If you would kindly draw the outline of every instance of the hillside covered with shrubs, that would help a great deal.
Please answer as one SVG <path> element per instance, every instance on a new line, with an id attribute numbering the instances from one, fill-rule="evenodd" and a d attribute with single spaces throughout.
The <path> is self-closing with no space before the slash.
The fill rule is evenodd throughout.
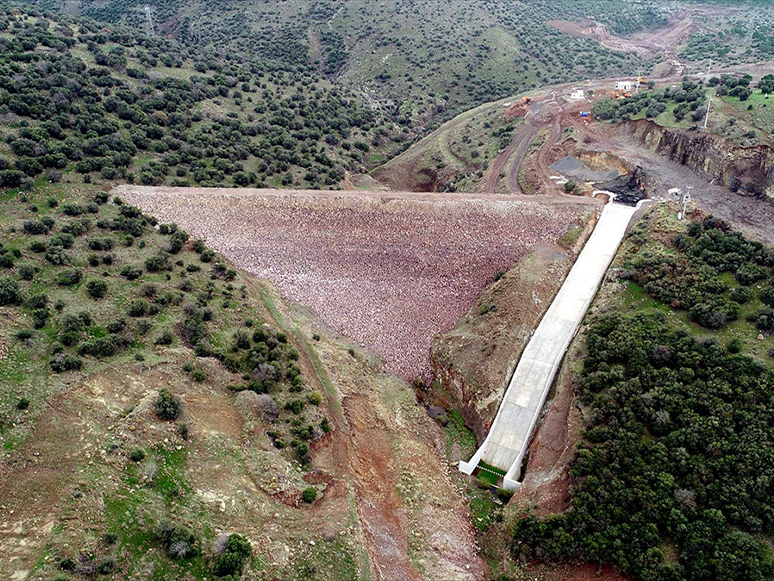
<path id="1" fill-rule="evenodd" d="M 298 340 L 281 331 L 276 320 L 254 307 L 256 290 L 217 254 L 173 224 L 164 224 L 96 188 L 76 193 L 54 186 L 32 193 L 9 190 L 2 196 L 0 259 L 0 385 L 0 461 L 9 472 L 28 461 L 22 452 L 44 432 L 48 415 L 58 412 L 66 399 L 76 397 L 81 385 L 92 385 L 114 372 L 117 383 L 146 372 L 158 374 L 148 385 L 152 395 L 140 394 L 131 408 L 109 412 L 98 466 L 84 476 L 70 466 L 70 456 L 58 456 L 58 478 L 71 479 L 79 492 L 62 506 L 62 523 L 74 518 L 81 524 L 73 537 L 66 537 L 67 525 L 54 536 L 48 549 L 51 559 L 37 570 L 57 573 L 56 579 L 87 578 L 109 574 L 135 574 L 150 566 L 171 578 L 238 575 L 254 553 L 239 529 L 219 541 L 212 527 L 211 514 L 201 508 L 187 463 L 206 459 L 202 421 L 188 406 L 202 397 L 220 398 L 222 418 L 244 409 L 252 445 L 285 473 L 286 491 L 311 504 L 321 493 L 301 479 L 309 469 L 313 444 L 333 430 L 322 393 L 311 388 L 303 370 Z M 96 492 L 102 501 L 92 512 L 71 505 Z M 22 495 L 37 488 L 12 482 L 5 494 Z M 96 397 L 78 405 L 77 418 L 105 400 Z M 37 446 L 68 446 L 66 438 L 50 436 Z M 147 555 L 146 563 L 132 555 Z"/>
<path id="2" fill-rule="evenodd" d="M 43 12 L 33 7 L 13 9 L 2 3 L 4 17 L 0 17 L 0 171 L 0 187 L 30 186 L 32 180 L 43 179 L 56 182 L 62 178 L 88 182 L 111 180 L 150 185 L 175 185 L 333 188 L 349 173 L 359 173 L 369 166 L 372 149 L 384 152 L 399 148 L 405 136 L 400 127 L 385 121 L 378 113 L 362 106 L 352 94 L 323 82 L 306 68 L 270 59 L 251 60 L 237 54 L 212 53 L 115 26 Z"/>
<path id="3" fill-rule="evenodd" d="M 746 239 L 723 221 L 710 217 L 681 228 L 665 212 L 651 214 L 651 228 L 635 228 L 629 238 L 620 271 L 624 287 L 613 309 L 603 309 L 594 317 L 586 335 L 587 353 L 580 376 L 580 401 L 588 408 L 586 430 L 571 469 L 573 492 L 569 511 L 543 520 L 525 513 L 514 526 L 512 550 L 518 555 L 552 561 L 578 558 L 591 562 L 612 564 L 640 579 L 659 581 L 769 580 L 774 572 L 774 558 L 769 541 L 774 533 L 773 484 L 774 452 L 771 447 L 774 421 L 774 350 L 763 347 L 774 330 L 774 250 Z"/>

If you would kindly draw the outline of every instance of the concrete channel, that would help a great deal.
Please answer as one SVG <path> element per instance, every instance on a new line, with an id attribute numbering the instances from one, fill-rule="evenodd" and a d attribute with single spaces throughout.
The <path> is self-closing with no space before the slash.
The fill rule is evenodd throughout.
<path id="1" fill-rule="evenodd" d="M 505 395 L 488 435 L 470 460 L 459 462 L 459 470 L 470 475 L 482 461 L 489 465 L 504 471 L 503 486 L 506 490 L 516 490 L 520 483 L 518 479 L 531 436 L 538 422 L 547 396 L 565 353 L 580 325 L 617 251 L 632 217 L 642 202 L 635 208 L 610 201 L 604 208 L 594 230 L 566 279 L 523 352 L 506 391 Z"/>

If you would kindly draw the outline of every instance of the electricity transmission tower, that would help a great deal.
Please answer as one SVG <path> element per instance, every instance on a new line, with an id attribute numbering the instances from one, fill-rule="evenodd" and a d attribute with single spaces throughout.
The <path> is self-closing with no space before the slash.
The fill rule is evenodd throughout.
<path id="1" fill-rule="evenodd" d="M 155 31 L 150 6 L 146 4 L 144 7 L 146 19 L 146 34 L 150 37 L 155 37 Z"/>

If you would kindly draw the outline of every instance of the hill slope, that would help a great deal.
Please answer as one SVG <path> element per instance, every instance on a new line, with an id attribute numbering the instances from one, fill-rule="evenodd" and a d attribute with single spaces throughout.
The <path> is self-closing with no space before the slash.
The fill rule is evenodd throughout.
<path id="1" fill-rule="evenodd" d="M 338 186 L 348 172 L 359 173 L 369 162 L 369 152 L 383 143 L 385 152 L 397 146 L 392 122 L 384 126 L 381 115 L 359 105 L 352 95 L 291 66 L 209 55 L 168 40 L 152 39 L 119 26 L 108 28 L 91 21 L 42 14 L 36 10 L 11 13 L 8 3 L 3 5 L 10 16 L 0 19 L 0 135 L 5 143 L 0 149 L 0 169 L 5 170 L 0 185 L 18 186 L 23 180 L 44 176 L 53 181 L 73 170 L 87 181 L 114 180 L 151 184 L 258 185 L 324 187 Z"/>

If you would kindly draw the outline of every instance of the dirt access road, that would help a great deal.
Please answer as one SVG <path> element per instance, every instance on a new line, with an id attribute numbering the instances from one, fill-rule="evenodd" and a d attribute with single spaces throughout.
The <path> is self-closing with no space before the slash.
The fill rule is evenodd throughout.
<path id="1" fill-rule="evenodd" d="M 551 149 L 561 142 L 564 129 L 575 128 L 581 136 L 615 148 L 618 154 L 625 153 L 625 158 L 634 158 L 641 146 L 633 147 L 631 143 L 624 144 L 616 141 L 609 132 L 605 133 L 580 121 L 579 112 L 590 110 L 593 103 L 586 99 L 570 100 L 566 97 L 572 89 L 581 88 L 585 91 L 591 90 L 597 96 L 607 91 L 617 79 L 594 80 L 588 83 L 567 83 L 546 88 L 545 93 L 536 95 L 524 114 L 524 122 L 519 124 L 510 144 L 498 154 L 485 176 L 485 192 L 497 193 L 502 173 L 507 172 L 507 189 L 509 193 L 518 194 L 524 193 L 518 181 L 519 172 L 532 142 L 542 127 L 551 126 L 550 130 L 545 140 L 536 152 L 535 161 L 537 176 L 541 192 L 554 196 L 563 196 L 564 192 L 550 177 L 556 173 L 548 167 L 556 160 L 551 158 Z M 774 65 L 774 61 L 761 63 L 745 64 L 716 71 L 725 73 L 750 74 L 757 78 L 769 73 Z M 666 76 L 653 79 L 659 84 L 680 83 L 682 75 L 672 72 Z M 477 110 L 487 110 L 493 107 L 501 107 L 509 101 L 501 100 L 481 107 Z M 651 166 L 656 161 L 651 157 Z"/>

